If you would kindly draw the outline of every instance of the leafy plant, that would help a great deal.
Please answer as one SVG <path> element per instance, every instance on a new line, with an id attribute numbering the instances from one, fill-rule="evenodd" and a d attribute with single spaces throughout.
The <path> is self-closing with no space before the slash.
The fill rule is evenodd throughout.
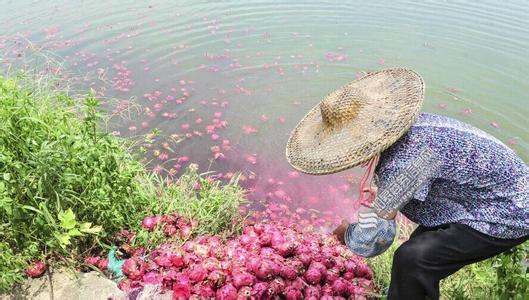
<path id="1" fill-rule="evenodd" d="M 122 229 L 139 229 L 143 216 L 178 211 L 201 220 L 198 231 L 229 234 L 234 228 L 226 225 L 234 221 L 238 206 L 242 200 L 242 193 L 235 183 L 223 187 L 216 183 L 205 182 L 196 172 L 183 177 L 177 185 L 169 186 L 160 178 L 149 173 L 128 149 L 133 149 L 131 141 L 119 139 L 101 130 L 99 126 L 104 115 L 94 94 L 90 93 L 81 99 L 73 98 L 65 91 L 58 90 L 52 79 L 30 78 L 25 73 L 10 79 L 0 77 L 0 237 L 2 253 L 0 264 L 0 290 L 22 280 L 21 271 L 30 259 L 39 258 L 71 264 L 79 261 L 84 254 L 102 251 L 111 244 L 113 235 Z M 197 194 L 190 193 L 186 180 L 201 181 L 205 187 Z M 138 243 L 148 244 L 149 240 L 138 239 Z"/>

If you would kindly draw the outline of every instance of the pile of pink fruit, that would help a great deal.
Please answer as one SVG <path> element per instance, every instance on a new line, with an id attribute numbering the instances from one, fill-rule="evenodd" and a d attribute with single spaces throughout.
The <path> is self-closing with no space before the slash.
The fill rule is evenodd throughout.
<path id="1" fill-rule="evenodd" d="M 123 271 L 126 277 L 117 284 L 121 289 L 129 293 L 129 299 L 147 285 L 159 285 L 165 293 L 172 293 L 174 299 L 366 299 L 377 292 L 372 281 L 372 272 L 363 258 L 355 256 L 333 236 L 320 231 L 314 226 L 306 226 L 303 220 L 315 214 L 304 210 L 291 213 L 285 205 L 272 205 L 274 210 L 267 209 L 253 214 L 246 222 L 242 232 L 239 236 L 224 241 L 215 236 L 200 236 L 187 240 L 182 246 L 164 242 L 148 254 L 142 249 L 127 248 L 131 256 L 124 262 Z M 184 238 L 188 233 L 192 222 L 188 222 L 174 216 L 148 217 L 143 222 L 144 229 L 151 231 L 161 226 L 167 236 L 178 234 Z M 107 260 L 88 256 L 84 263 L 106 270 Z"/>

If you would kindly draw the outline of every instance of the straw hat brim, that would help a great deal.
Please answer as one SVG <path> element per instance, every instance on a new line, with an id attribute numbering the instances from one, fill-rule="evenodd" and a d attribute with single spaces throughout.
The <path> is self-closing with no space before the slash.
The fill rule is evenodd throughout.
<path id="1" fill-rule="evenodd" d="M 421 76 L 412 70 L 397 68 L 384 70 L 369 74 L 350 83 L 325 97 L 334 97 L 351 89 L 360 90 L 365 96 L 355 116 L 338 126 L 330 126 L 323 121 L 320 105 L 325 99 L 307 113 L 291 133 L 286 146 L 286 156 L 289 163 L 296 169 L 304 173 L 317 175 L 330 174 L 354 167 L 368 160 L 382 152 L 404 135 L 414 122 L 420 111 L 424 98 L 425 85 Z"/>

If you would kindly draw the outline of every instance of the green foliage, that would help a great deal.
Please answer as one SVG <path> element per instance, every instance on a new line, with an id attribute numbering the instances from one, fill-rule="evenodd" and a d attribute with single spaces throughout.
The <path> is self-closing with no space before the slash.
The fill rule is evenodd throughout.
<path id="1" fill-rule="evenodd" d="M 1 241 L 0 244 L 0 291 L 7 290 L 13 283 L 17 282 L 21 282 L 24 278 L 23 271 L 29 261 L 33 258 L 37 258 L 38 252 L 37 245 L 34 243 L 26 248 L 23 252 L 18 252 L 16 254 L 9 244 L 9 243 Z"/>
<path id="2" fill-rule="evenodd" d="M 524 299 L 529 293 L 529 275 L 528 271 L 529 259 L 528 255 L 529 251 L 529 242 L 524 243 L 502 254 L 486 260 L 466 266 L 454 274 L 441 281 L 441 297 L 445 299 Z M 414 228 L 411 224 L 406 224 L 401 222 L 398 227 L 398 232 L 396 240 L 386 252 L 379 256 L 369 259 L 368 261 L 374 272 L 374 282 L 381 289 L 384 295 L 389 285 L 391 277 L 391 270 L 393 255 L 396 250 L 403 242 L 407 240 Z M 381 299 L 386 297 L 382 294 Z"/>
<path id="3" fill-rule="evenodd" d="M 176 212 L 180 215 L 191 219 L 196 222 L 190 236 L 203 235 L 214 235 L 225 238 L 241 231 L 244 218 L 238 210 L 241 205 L 246 203 L 243 190 L 238 185 L 238 176 L 233 176 L 229 183 L 222 185 L 220 181 L 206 179 L 207 174 L 198 174 L 196 165 L 192 164 L 175 184 L 167 185 L 159 177 L 157 187 L 158 201 L 154 202 L 151 209 L 153 214 L 161 215 L 168 212 Z M 161 240 L 168 241 L 160 228 L 151 233 L 142 229 L 138 231 L 134 243 L 148 248 L 158 245 Z M 179 243 L 183 243 L 176 234 L 172 241 Z"/>
<path id="4" fill-rule="evenodd" d="M 243 194 L 235 183 L 222 188 L 216 183 L 208 183 L 193 171 L 181 179 L 183 189 L 177 185 L 169 186 L 163 184 L 163 180 L 147 172 L 142 164 L 127 151 L 132 147 L 130 143 L 103 132 L 98 128 L 102 117 L 97 100 L 91 92 L 80 101 L 57 90 L 46 80 L 29 80 L 23 75 L 12 79 L 0 78 L 0 239 L 1 243 L 0 278 L 0 290 L 22 280 L 21 271 L 30 259 L 41 258 L 73 263 L 86 253 L 101 250 L 109 244 L 113 235 L 121 229 L 139 230 L 143 216 L 178 211 L 203 221 L 198 228 L 199 232 L 228 233 L 234 228 L 223 229 L 235 216 Z M 205 186 L 199 193 L 192 194 L 186 180 L 200 180 Z M 138 239 L 138 243 L 148 243 L 146 239 Z"/>

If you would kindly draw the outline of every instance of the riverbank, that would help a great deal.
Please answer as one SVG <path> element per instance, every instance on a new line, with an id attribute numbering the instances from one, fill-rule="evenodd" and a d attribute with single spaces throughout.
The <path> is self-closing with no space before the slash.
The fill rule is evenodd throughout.
<path id="1" fill-rule="evenodd" d="M 324 223 L 316 212 L 265 202 L 254 204 L 258 212 L 246 211 L 244 192 L 238 185 L 236 174 L 228 184 L 221 184 L 208 174 L 198 174 L 194 164 L 174 183 L 148 172 L 130 149 L 140 149 L 152 142 L 155 132 L 135 141 L 121 139 L 105 132 L 99 126 L 104 115 L 94 94 L 74 96 L 52 77 L 34 78 L 25 73 L 11 78 L 0 78 L 0 221 L 0 290 L 6 291 L 14 285 L 24 282 L 28 276 L 39 276 L 51 267 L 66 267 L 81 273 L 97 268 L 109 277 L 107 252 L 115 244 L 124 250 L 122 259 L 131 259 L 140 269 L 139 275 L 126 274 L 128 280 L 120 286 L 129 292 L 142 287 L 145 282 L 156 282 L 174 267 L 175 272 L 166 285 L 167 293 L 173 293 L 175 282 L 183 283 L 182 274 L 220 253 L 231 261 L 236 249 L 249 258 L 252 251 L 264 252 L 268 261 L 272 255 L 282 266 L 306 256 L 303 251 L 289 247 L 283 248 L 285 236 L 298 242 L 289 245 L 305 244 L 306 251 L 316 259 L 351 260 L 351 270 L 338 268 L 338 278 L 348 278 L 353 286 L 350 291 L 336 287 L 342 294 L 351 293 L 372 297 L 383 294 L 389 283 L 392 254 L 401 242 L 406 240 L 412 228 L 401 222 L 399 240 L 383 255 L 367 261 L 373 272 L 359 259 L 337 246 L 333 237 L 321 232 L 318 227 Z M 528 292 L 527 253 L 528 243 L 508 253 L 465 268 L 442 282 L 442 294 L 448 298 L 502 298 L 521 299 Z M 174 261 L 167 263 L 157 258 L 161 249 L 171 255 L 179 252 L 188 241 L 196 243 L 184 251 L 196 258 L 176 267 Z M 330 277 L 314 281 L 315 290 L 335 293 L 328 288 L 337 278 Z M 274 282 L 271 277 L 279 279 L 272 287 L 281 288 L 287 275 L 265 273 L 262 282 Z M 311 265 L 303 263 L 291 278 L 304 278 Z M 277 238 L 276 245 L 257 227 L 264 226 Z M 312 268 L 311 276 L 324 273 L 320 265 Z M 155 261 L 154 270 L 140 270 L 151 261 Z M 303 289 L 292 284 L 292 294 L 299 295 Z M 249 271 L 254 276 L 263 275 L 259 269 Z M 213 268 L 220 269 L 221 254 Z M 189 227 L 177 223 L 184 217 Z M 223 252 L 208 251 L 212 248 L 221 248 Z M 335 271 L 333 263 L 324 268 Z M 311 239 L 318 242 L 317 247 L 310 244 Z M 233 294 L 233 289 L 229 287 L 223 290 Z M 227 279 L 233 280 L 233 274 L 227 273 Z M 30 273 L 27 269 L 28 265 L 35 266 Z M 179 292 L 192 293 L 184 287 Z M 326 250 L 327 256 L 316 255 Z M 205 292 L 215 292 L 219 286 Z M 331 246 L 342 251 L 332 251 Z"/>

